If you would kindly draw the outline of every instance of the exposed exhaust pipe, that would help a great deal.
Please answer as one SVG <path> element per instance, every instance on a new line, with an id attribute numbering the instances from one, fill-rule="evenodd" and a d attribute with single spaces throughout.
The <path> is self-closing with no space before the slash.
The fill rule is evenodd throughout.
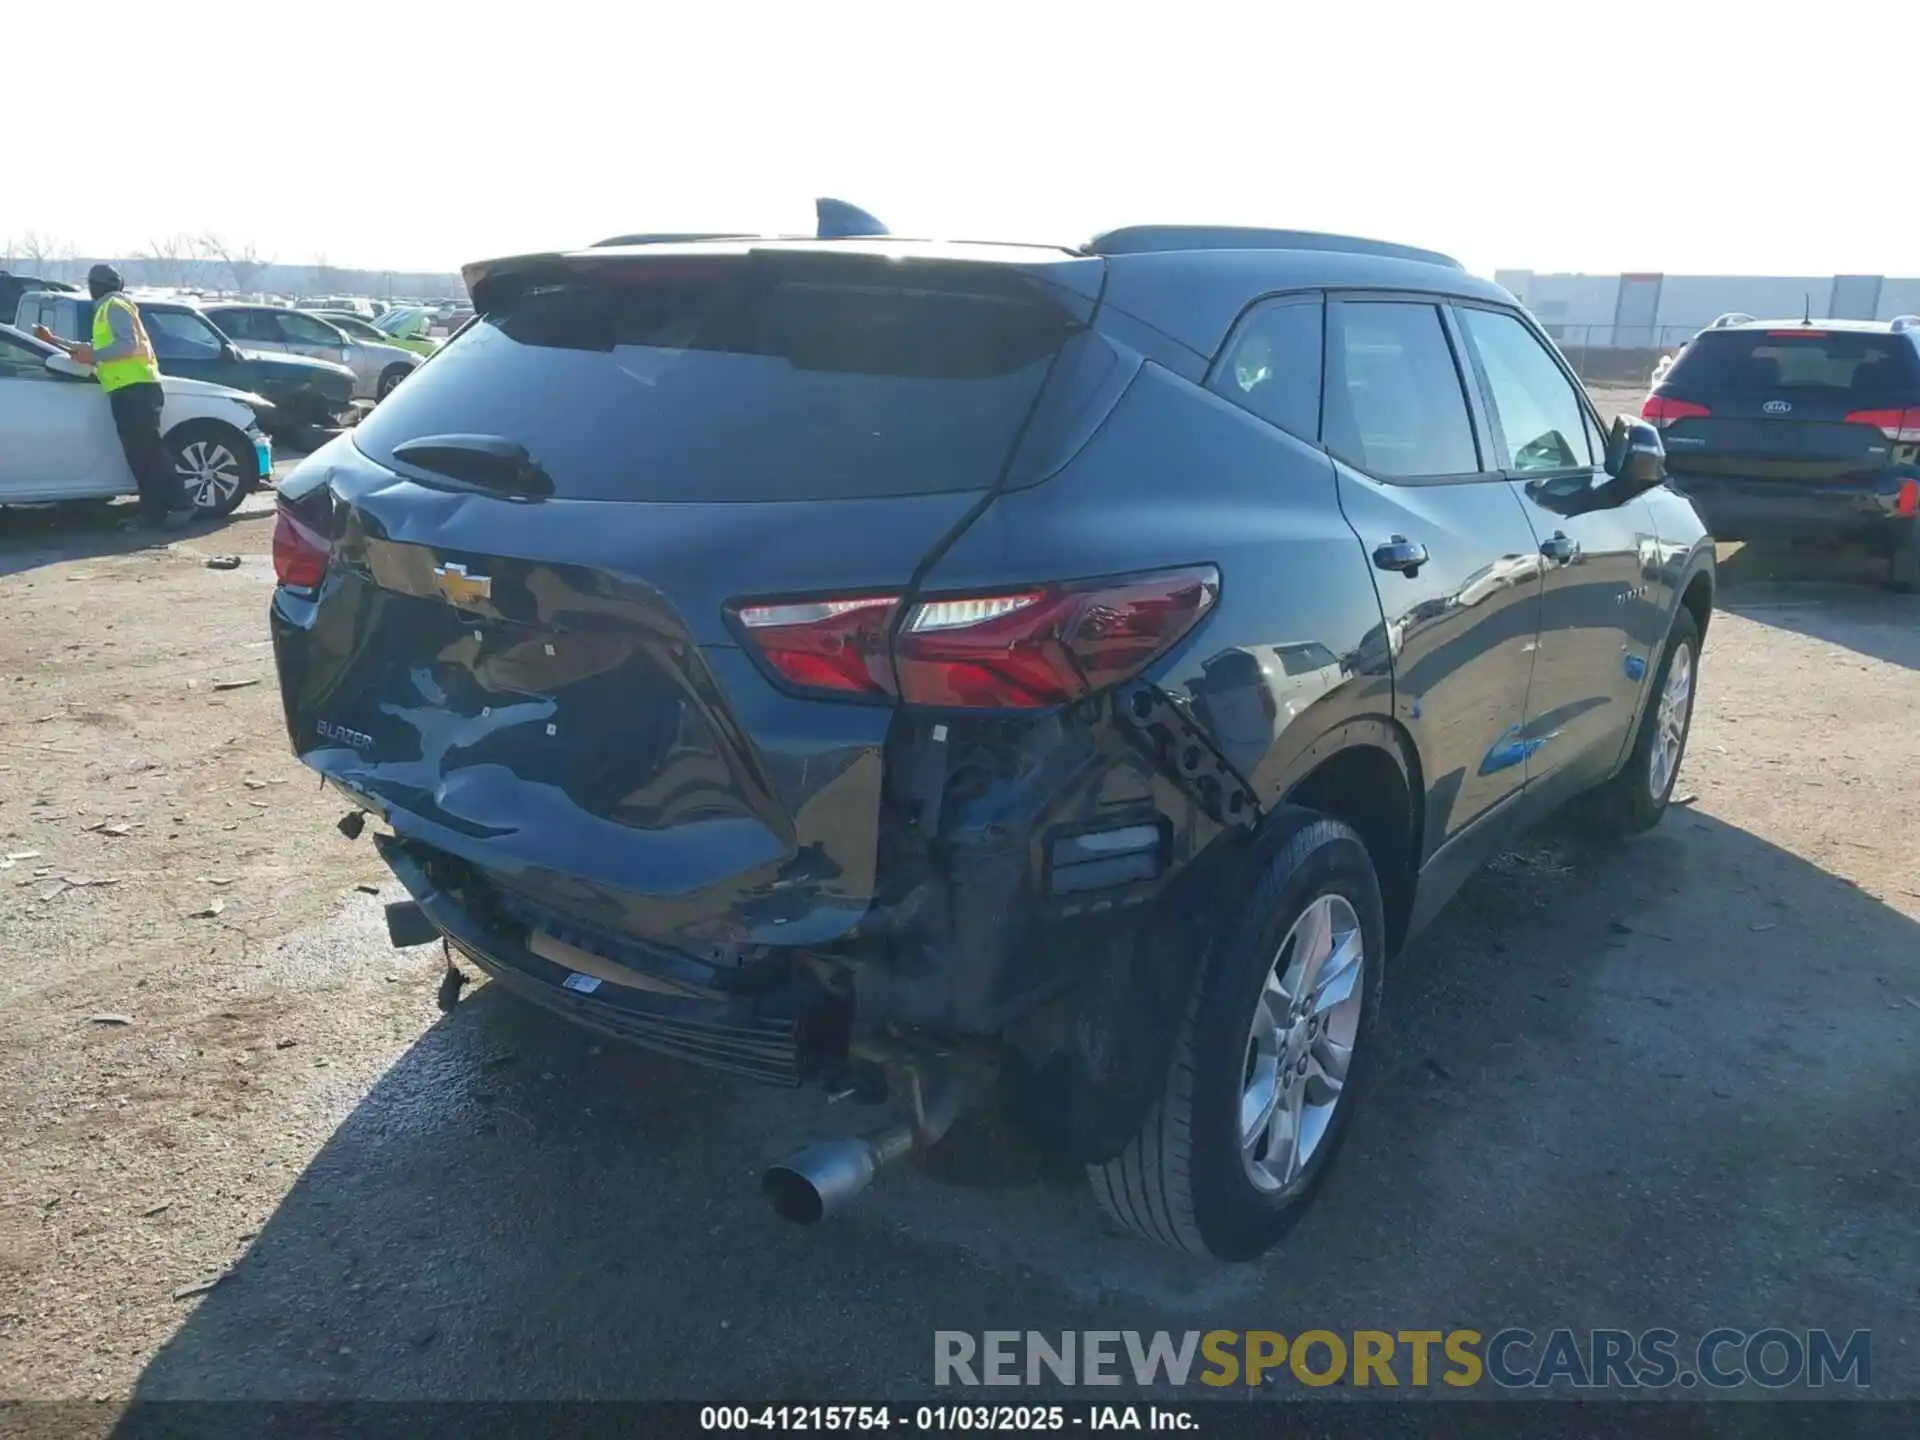
<path id="1" fill-rule="evenodd" d="M 951 1125 L 958 1111 L 958 1088 L 950 1072 L 936 1062 L 918 1061 L 905 1068 L 914 1111 L 912 1119 L 898 1121 L 860 1136 L 809 1144 L 764 1171 L 761 1188 L 780 1217 L 797 1224 L 813 1225 L 862 1194 L 883 1167 L 939 1141 Z"/>

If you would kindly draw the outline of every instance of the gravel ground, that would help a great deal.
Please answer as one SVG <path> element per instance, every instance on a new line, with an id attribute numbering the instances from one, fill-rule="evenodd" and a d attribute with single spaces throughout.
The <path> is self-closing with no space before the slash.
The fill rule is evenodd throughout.
<path id="1" fill-rule="evenodd" d="M 534 1397 L 925 1394 L 934 1328 L 1385 1328 L 1821 1326 L 1873 1330 L 1875 1392 L 1920 1395 L 1920 904 L 1912 778 L 1920 763 L 1920 604 L 1856 585 L 1751 583 L 1730 588 L 1706 645 L 1699 711 L 1681 789 L 1695 797 L 1646 838 L 1596 849 L 1549 829 L 1478 876 L 1389 976 L 1380 1080 L 1319 1203 L 1280 1252 L 1254 1267 L 1199 1267 L 1108 1233 L 1086 1191 L 981 1122 L 963 1127 L 934 1164 L 891 1175 L 849 1216 L 809 1233 L 783 1228 L 757 1198 L 758 1166 L 800 1140 L 862 1122 L 805 1094 L 766 1093 L 594 1040 L 480 985 L 448 1015 L 436 1008 L 437 953 L 386 946 L 378 906 L 396 893 L 369 847 L 334 832 L 339 809 L 286 754 L 262 618 L 270 577 L 265 498 L 224 524 L 154 549 L 71 519 L 0 518 L 0 983 L 0 1396 Z"/>

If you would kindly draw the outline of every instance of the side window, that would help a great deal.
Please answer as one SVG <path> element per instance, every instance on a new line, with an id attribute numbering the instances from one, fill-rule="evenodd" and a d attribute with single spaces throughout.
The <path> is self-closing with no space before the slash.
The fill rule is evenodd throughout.
<path id="1" fill-rule="evenodd" d="M 1329 371 L 1326 444 L 1334 453 L 1372 474 L 1386 479 L 1475 473 L 1481 469 L 1461 377 L 1437 307 L 1430 304 L 1394 301 L 1341 302 L 1332 307 L 1328 329 Z"/>
<path id="2" fill-rule="evenodd" d="M 220 339 L 201 317 L 178 311 L 148 309 L 142 311 L 142 318 L 159 360 L 213 360 L 219 357 L 221 349 Z"/>
<path id="3" fill-rule="evenodd" d="M 279 313 L 271 318 L 277 322 L 284 339 L 291 343 L 327 346 L 338 346 L 341 342 L 339 335 L 323 323 L 306 316 L 287 311 Z"/>
<path id="4" fill-rule="evenodd" d="M 262 312 L 250 310 L 234 310 L 215 313 L 213 318 L 231 338 L 242 341 L 277 341 L 279 337 L 271 322 L 271 318 Z"/>
<path id="5" fill-rule="evenodd" d="M 1209 380 L 1209 388 L 1241 407 L 1307 441 L 1318 440 L 1322 374 L 1322 304 L 1318 298 L 1291 297 L 1260 303 L 1242 321 Z"/>
<path id="6" fill-rule="evenodd" d="M 1577 393 L 1551 355 L 1516 316 L 1469 308 L 1458 311 L 1462 326 L 1481 363 L 1491 391 L 1495 418 L 1506 443 L 1512 472 L 1533 474 L 1581 468 L 1593 464 L 1587 440 L 1587 419 Z"/>
<path id="7" fill-rule="evenodd" d="M 240 312 L 250 339 L 261 342 L 282 342 L 289 339 L 279 322 L 279 316 L 272 311 L 256 309 Z"/>

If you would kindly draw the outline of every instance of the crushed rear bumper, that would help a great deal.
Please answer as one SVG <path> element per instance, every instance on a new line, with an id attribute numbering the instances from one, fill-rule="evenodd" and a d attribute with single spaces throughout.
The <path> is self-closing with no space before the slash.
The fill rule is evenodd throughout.
<path id="1" fill-rule="evenodd" d="M 508 989 L 578 1023 L 663 1054 L 778 1085 L 795 1086 L 831 1067 L 845 1054 L 845 1004 L 805 976 L 793 973 L 770 985 L 762 975 L 741 989 L 745 976 L 632 942 L 577 929 L 522 902 L 500 895 L 480 895 L 478 877 L 451 878 L 460 862 L 403 840 L 381 835 L 375 841 L 391 869 L 450 946 Z"/>

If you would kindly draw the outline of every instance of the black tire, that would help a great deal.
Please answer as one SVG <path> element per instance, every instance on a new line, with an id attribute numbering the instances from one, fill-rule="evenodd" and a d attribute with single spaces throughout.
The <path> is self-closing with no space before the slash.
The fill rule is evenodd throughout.
<path id="1" fill-rule="evenodd" d="M 215 420 L 190 421 L 174 428 L 164 437 L 168 455 L 198 517 L 223 517 L 231 513 L 258 482 L 258 468 L 253 442 L 239 429 Z"/>
<path id="2" fill-rule="evenodd" d="M 410 375 L 413 367 L 396 363 L 386 368 L 379 377 L 376 390 L 377 400 L 383 400 L 403 381 Z"/>
<path id="3" fill-rule="evenodd" d="M 1135 1137 L 1115 1159 L 1086 1167 L 1089 1180 L 1103 1208 L 1126 1229 L 1157 1243 L 1217 1261 L 1255 1258 L 1282 1239 L 1310 1203 L 1337 1152 L 1370 1069 L 1372 1035 L 1379 1008 L 1386 949 L 1380 885 L 1367 850 L 1352 829 L 1319 813 L 1289 808 L 1271 817 L 1247 893 L 1221 898 L 1223 922 L 1213 935 L 1193 985 L 1164 1086 Z M 1297 923 L 1330 896 L 1350 908 L 1363 958 L 1352 991 L 1359 996 L 1345 1078 L 1327 1122 L 1303 1167 L 1274 1189 L 1256 1183 L 1241 1146 L 1241 1107 L 1253 1070 L 1250 1034 L 1267 979 Z"/>
<path id="4" fill-rule="evenodd" d="M 1683 763 L 1697 689 L 1701 636 L 1693 615 L 1683 605 L 1676 614 L 1626 762 L 1613 778 L 1580 798 L 1572 813 L 1591 832 L 1618 838 L 1643 832 L 1657 824 L 1667 809 Z M 1661 785 L 1653 785 L 1652 766 L 1655 742 L 1664 724 L 1662 701 L 1678 655 L 1684 647 L 1691 676 L 1679 725 L 1677 751 Z"/>

